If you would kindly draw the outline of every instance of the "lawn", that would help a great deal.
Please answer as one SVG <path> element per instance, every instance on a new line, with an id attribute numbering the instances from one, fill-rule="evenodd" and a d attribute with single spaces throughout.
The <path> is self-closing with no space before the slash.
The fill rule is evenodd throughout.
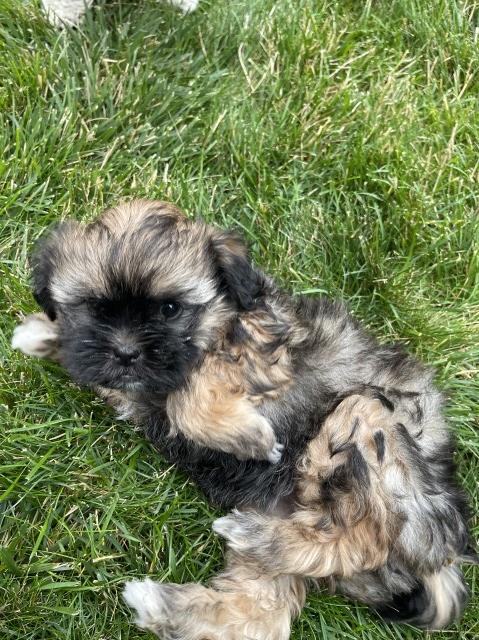
<path id="1" fill-rule="evenodd" d="M 0 0 L 0 214 L 1 218 L 0 437 L 0 638 L 7 640 L 138 640 L 147 636 L 130 624 L 130 613 L 119 597 L 125 578 L 149 575 L 168 581 L 205 581 L 222 565 L 222 544 L 210 531 L 215 512 L 182 474 L 169 467 L 129 425 L 118 421 L 90 392 L 78 389 L 56 365 L 23 357 L 9 347 L 12 330 L 22 315 L 36 310 L 29 288 L 28 254 L 35 240 L 49 224 L 68 215 L 86 221 L 118 199 L 135 195 L 174 200 L 188 213 L 244 232 L 256 261 L 293 291 L 345 298 L 355 315 L 382 339 L 399 341 L 437 369 L 438 381 L 450 398 L 447 413 L 456 436 L 459 479 L 471 494 L 476 538 L 479 530 L 479 378 L 479 104 L 479 4 L 449 0 L 204 0 L 196 13 L 184 16 L 154 0 L 135 2 L 98 2 L 79 31 L 58 32 L 46 22 L 38 8 L 20 0 Z M 417 639 L 425 635 L 410 627 L 388 626 L 340 596 L 313 593 L 291 636 L 295 639 Z M 473 599 L 461 623 L 435 638 L 479 639 L 479 570 L 466 568 Z"/>

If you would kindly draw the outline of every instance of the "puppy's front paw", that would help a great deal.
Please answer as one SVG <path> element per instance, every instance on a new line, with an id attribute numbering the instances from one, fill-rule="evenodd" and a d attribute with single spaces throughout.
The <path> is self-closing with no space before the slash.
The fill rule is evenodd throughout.
<path id="1" fill-rule="evenodd" d="M 284 445 L 276 441 L 269 453 L 268 452 L 267 458 L 272 464 L 276 464 L 281 460 L 282 454 L 284 447 Z"/>
<path id="2" fill-rule="evenodd" d="M 54 358 L 56 354 L 58 346 L 58 334 L 56 322 L 51 321 L 44 313 L 40 313 L 27 316 L 22 323 L 15 328 L 11 342 L 12 348 L 22 351 L 26 355 L 44 358 Z"/>
<path id="3" fill-rule="evenodd" d="M 284 446 L 277 441 L 275 433 L 271 424 L 268 419 L 257 414 L 255 424 L 250 427 L 249 444 L 249 451 L 246 445 L 244 452 L 244 458 L 252 457 L 258 459 L 263 459 L 267 460 L 273 464 L 277 464 L 281 459 Z"/>

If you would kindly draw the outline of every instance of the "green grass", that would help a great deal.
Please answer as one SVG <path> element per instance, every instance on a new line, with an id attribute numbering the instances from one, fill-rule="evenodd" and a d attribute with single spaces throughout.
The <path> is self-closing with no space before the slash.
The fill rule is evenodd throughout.
<path id="1" fill-rule="evenodd" d="M 258 262 L 295 292 L 324 292 L 347 299 L 353 311 L 383 339 L 403 341 L 410 350 L 437 367 L 438 380 L 450 397 L 448 412 L 456 436 L 460 480 L 471 494 L 477 538 L 479 503 L 478 363 L 479 359 L 479 107 L 479 7 L 476 2 L 407 0 L 204 0 L 199 11 L 185 17 L 153 0 L 96 4 L 80 31 L 60 33 L 46 23 L 38 9 L 18 0 L 0 0 L 0 184 L 2 309 L 0 335 L 0 638 L 5 639 L 132 640 L 146 637 L 130 624 L 130 613 L 119 598 L 124 579 L 148 574 L 170 581 L 207 580 L 222 564 L 222 545 L 210 531 L 215 513 L 181 474 L 168 466 L 130 426 L 117 422 L 99 400 L 72 384 L 58 366 L 12 353 L 8 341 L 20 316 L 36 309 L 29 291 L 27 257 L 33 242 L 51 222 L 68 215 L 88 220 L 109 203 L 132 195 L 172 199 L 190 214 L 242 229 Z M 328 594 L 313 594 L 293 633 L 293 639 L 416 639 L 425 635 L 409 627 L 386 626 L 360 607 Z M 479 571 L 466 570 L 474 596 L 462 622 L 437 637 L 479 639 Z"/>

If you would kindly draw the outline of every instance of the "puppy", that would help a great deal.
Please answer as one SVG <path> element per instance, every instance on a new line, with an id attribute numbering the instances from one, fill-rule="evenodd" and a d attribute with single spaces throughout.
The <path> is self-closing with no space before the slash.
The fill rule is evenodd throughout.
<path id="1" fill-rule="evenodd" d="M 86 10 L 93 4 L 93 0 L 42 0 L 42 6 L 50 22 L 56 26 L 62 27 L 65 26 L 76 26 L 80 24 L 84 16 Z M 193 11 L 197 8 L 199 0 L 169 0 L 170 4 L 178 8 L 184 13 L 188 13 Z"/>
<path id="2" fill-rule="evenodd" d="M 91 225 L 65 222 L 45 237 L 33 259 L 34 295 L 45 314 L 27 318 L 15 331 L 13 345 L 30 354 L 57 358 L 80 384 L 92 386 L 125 416 L 134 420 L 166 458 L 184 468 L 216 505 L 241 508 L 215 522 L 214 529 L 228 541 L 227 567 L 210 585 L 159 585 L 149 580 L 127 584 L 124 598 L 138 611 L 138 624 L 165 639 L 278 640 L 289 638 L 291 621 L 303 607 L 307 586 L 318 581 L 372 606 L 384 616 L 431 628 L 442 628 L 460 614 L 468 598 L 459 563 L 476 560 L 468 537 L 466 500 L 454 481 L 451 438 L 442 415 L 442 397 L 432 383 L 432 373 L 397 347 L 380 345 L 337 303 L 324 298 L 290 297 L 250 262 L 245 246 L 236 235 L 186 218 L 174 206 L 161 202 L 137 201 L 108 210 Z"/>
<path id="3" fill-rule="evenodd" d="M 248 265 L 244 247 L 236 236 L 188 220 L 175 207 L 159 202 L 136 202 L 104 213 L 98 221 L 85 227 L 69 222 L 59 226 L 47 240 L 34 259 L 35 297 L 46 310 L 46 317 L 34 316 L 16 330 L 12 343 L 33 355 L 51 355 L 53 333 L 58 332 L 58 358 L 77 381 L 94 387 L 126 417 L 142 413 L 139 399 L 150 396 L 163 403 L 171 426 L 170 435 L 178 432 L 204 446 L 235 454 L 239 458 L 262 458 L 278 463 L 282 448 L 269 421 L 257 408 L 264 399 L 276 397 L 289 383 L 289 363 L 285 349 L 272 344 L 264 328 L 270 320 L 265 313 L 241 319 L 235 330 L 250 333 L 256 339 L 230 348 L 222 347 L 228 338 L 224 332 L 238 308 L 252 306 L 254 292 L 245 288 L 253 286 L 260 290 L 261 280 Z M 29 342 L 33 331 L 45 351 L 37 352 Z M 228 287 L 235 299 L 228 300 Z"/>

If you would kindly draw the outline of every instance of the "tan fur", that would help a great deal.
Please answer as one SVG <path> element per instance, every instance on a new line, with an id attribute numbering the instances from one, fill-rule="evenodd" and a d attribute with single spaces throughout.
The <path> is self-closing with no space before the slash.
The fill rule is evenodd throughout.
<path id="1" fill-rule="evenodd" d="M 172 433 L 179 431 L 192 440 L 208 447 L 232 453 L 241 458 L 259 458 L 277 462 L 282 454 L 270 422 L 261 413 L 262 403 L 279 397 L 292 383 L 291 364 L 288 351 L 283 344 L 275 345 L 270 312 L 258 310 L 241 313 L 241 327 L 249 339 L 236 344 L 224 333 L 234 312 L 221 295 L 217 295 L 215 277 L 206 249 L 212 242 L 226 265 L 236 257 L 245 257 L 247 250 L 240 238 L 198 221 L 191 221 L 174 205 L 160 201 L 134 200 L 106 210 L 94 222 L 85 226 L 72 221 L 60 230 L 61 236 L 51 286 L 54 301 L 72 305 L 90 297 L 103 295 L 109 286 L 104 277 L 104 265 L 110 262 L 111 235 L 115 237 L 123 249 L 115 257 L 123 273 L 134 282 L 151 269 L 150 287 L 152 296 L 160 297 L 166 292 L 182 295 L 187 302 L 206 305 L 195 334 L 196 345 L 209 352 L 199 369 L 192 373 L 187 387 L 168 396 L 167 410 L 172 426 Z M 133 393 L 99 389 L 99 394 L 115 407 L 121 418 L 140 420 Z M 291 326 L 291 337 L 296 344 L 308 335 L 278 308 L 275 312 L 279 321 Z M 157 259 L 154 247 L 163 240 L 161 274 L 156 278 Z M 152 248 L 144 253 L 149 238 L 148 225 L 152 228 Z M 156 217 L 163 231 L 164 235 L 158 240 L 155 225 Z M 141 243 L 137 238 L 137 231 L 142 228 Z M 79 281 L 78 272 L 84 275 Z"/>
<path id="2" fill-rule="evenodd" d="M 348 493 L 336 504 L 326 507 L 318 500 L 318 488 L 322 478 L 328 478 L 334 470 L 344 462 L 346 453 L 340 451 L 331 457 L 331 453 L 348 443 L 356 445 L 376 474 L 398 462 L 394 457 L 394 448 L 388 451 L 389 440 L 386 446 L 387 455 L 380 463 L 373 435 L 384 428 L 394 442 L 394 432 L 390 414 L 377 400 L 360 396 L 351 396 L 342 402 L 333 414 L 327 419 L 319 436 L 311 442 L 299 467 L 298 500 L 302 508 L 286 519 L 253 512 L 236 512 L 233 520 L 228 516 L 217 521 L 214 527 L 217 532 L 226 536 L 232 549 L 248 558 L 251 568 L 257 566 L 255 572 L 263 579 L 278 580 L 287 575 L 306 576 L 312 578 L 326 578 L 332 576 L 351 576 L 359 572 L 374 570 L 384 565 L 401 526 L 401 517 L 395 515 L 390 497 L 383 494 L 378 483 L 364 502 L 355 492 Z M 228 636 L 226 621 L 234 618 L 241 602 L 229 600 L 223 620 L 219 614 L 217 621 L 223 631 L 211 638 L 244 638 L 248 635 Z M 193 596 L 201 608 L 201 620 L 207 619 L 212 603 L 208 600 L 213 594 L 200 586 Z M 275 629 L 270 637 L 276 639 L 284 637 Z M 200 625 L 195 619 L 196 628 L 210 631 L 210 627 Z M 171 619 L 180 620 L 182 615 L 175 612 Z M 191 640 L 203 637 L 192 635 Z M 248 592 L 253 592 L 248 584 Z"/>
<path id="3" fill-rule="evenodd" d="M 376 478 L 386 469 L 385 465 L 395 462 L 390 448 L 393 425 L 390 412 L 383 406 L 379 400 L 358 395 L 351 395 L 343 401 L 327 419 L 324 424 L 319 435 L 310 442 L 303 457 L 298 464 L 300 475 L 298 486 L 298 493 L 300 502 L 305 505 L 310 505 L 317 499 L 318 491 L 318 481 L 331 475 L 334 470 L 345 462 L 349 450 L 344 445 L 356 445 L 370 467 L 374 467 Z M 385 452 L 387 460 L 379 463 L 374 438 L 376 432 L 381 432 L 388 440 Z"/>
<path id="4" fill-rule="evenodd" d="M 230 344 L 225 335 L 219 350 L 206 356 L 200 368 L 191 375 L 187 388 L 171 394 L 167 402 L 167 411 L 174 430 L 178 430 L 188 437 L 206 446 L 235 454 L 238 458 L 267 458 L 275 461 L 278 446 L 274 432 L 269 422 L 260 412 L 261 403 L 268 399 L 275 398 L 292 384 L 289 356 L 284 345 L 269 351 L 268 346 L 273 340 L 267 326 L 265 317 L 256 312 L 244 316 L 241 320 L 243 330 L 248 333 L 250 339 L 238 345 Z"/>
<path id="5" fill-rule="evenodd" d="M 229 385 L 226 379 L 223 384 L 214 374 L 209 380 L 195 375 L 187 391 L 170 394 L 167 404 L 167 411 L 174 428 L 182 432 L 193 440 L 206 446 L 232 453 L 241 458 L 266 458 L 273 449 L 276 443 L 274 432 L 268 420 L 259 414 L 249 402 L 245 394 L 237 391 Z"/>
<path id="6" fill-rule="evenodd" d="M 255 565 L 250 565 L 239 556 L 230 553 L 226 570 L 215 578 L 210 588 L 194 584 L 177 585 L 167 584 L 163 585 L 149 581 L 128 583 L 124 594 L 126 601 L 139 612 L 137 622 L 142 628 L 147 628 L 165 640 L 180 638 L 184 640 L 288 640 L 290 633 L 291 620 L 299 614 L 304 603 L 306 592 L 304 579 L 293 576 L 281 576 L 274 578 L 261 575 Z"/>
<path id="7" fill-rule="evenodd" d="M 58 335 L 56 323 L 50 320 L 45 313 L 38 313 L 27 316 L 15 329 L 12 339 L 12 348 L 19 349 L 28 355 L 41 358 L 46 358 L 56 361 L 58 358 Z"/>
<path id="8" fill-rule="evenodd" d="M 246 248 L 237 236 L 186 218 L 176 207 L 159 201 L 134 201 L 106 211 L 96 222 L 86 226 L 73 222 L 62 225 L 48 237 L 36 268 L 35 295 L 51 318 L 76 317 L 70 309 L 89 307 L 93 297 L 107 299 L 118 288 L 136 297 L 155 298 L 160 310 L 166 301 L 190 308 L 191 316 L 180 332 L 181 344 L 195 349 L 185 349 L 191 369 L 168 386 L 173 366 L 159 367 L 157 389 L 169 390 L 166 405 L 172 436 L 183 434 L 190 441 L 243 458 L 265 458 L 276 463 L 282 451 L 267 415 L 290 446 L 285 464 L 271 471 L 266 465 L 253 465 L 243 486 L 241 470 L 223 485 L 222 458 L 206 450 L 205 465 L 195 463 L 196 449 L 181 438 L 167 440 L 164 395 L 152 401 L 139 386 L 125 385 L 125 391 L 97 390 L 123 416 L 144 424 L 146 434 L 176 461 L 184 464 L 216 500 L 221 490 L 228 493 L 224 504 L 253 504 L 257 509 L 274 508 L 276 498 L 285 500 L 283 518 L 270 512 L 238 511 L 216 521 L 214 529 L 226 538 L 234 554 L 232 563 L 208 588 L 195 585 L 156 585 L 150 581 L 128 585 L 126 599 L 140 612 L 139 623 L 167 640 L 283 640 L 289 636 L 290 621 L 304 603 L 304 578 L 326 579 L 345 593 L 370 604 L 392 606 L 395 595 L 411 593 L 421 583 L 428 600 L 416 620 L 424 626 L 443 626 L 460 614 L 468 593 L 456 564 L 463 559 L 467 530 L 460 493 L 448 477 L 449 436 L 441 412 L 441 395 L 432 387 L 432 374 L 394 348 L 382 347 L 366 336 L 340 306 L 323 300 L 292 299 L 278 290 L 272 281 L 248 264 Z M 46 318 L 27 318 L 14 337 L 15 345 L 29 354 L 56 357 L 56 325 Z M 77 359 L 77 350 L 64 348 L 78 380 L 88 369 L 88 359 Z M 322 417 L 340 394 L 354 390 L 359 392 L 344 399 L 321 425 Z M 153 353 L 168 352 L 169 342 L 159 337 L 149 345 Z M 115 340 L 128 344 L 130 336 L 115 328 L 117 335 L 106 340 L 115 349 Z M 100 379 L 116 385 L 115 377 L 90 377 L 91 384 Z M 171 331 L 171 346 L 178 337 Z M 180 352 L 172 349 L 173 361 Z"/>
<path id="9" fill-rule="evenodd" d="M 202 304 L 208 303 L 215 295 L 214 273 L 204 255 L 205 247 L 212 233 L 211 228 L 202 223 L 195 223 L 187 218 L 172 204 L 159 201 L 135 200 L 107 210 L 94 222 L 86 226 L 73 222 L 69 222 L 68 230 L 62 232 L 61 258 L 57 260 L 52 286 L 53 296 L 60 302 L 71 302 L 75 298 L 81 298 L 87 295 L 102 295 L 106 288 L 103 266 L 109 262 L 110 234 L 122 240 L 127 250 L 116 258 L 124 274 L 133 281 L 148 272 L 150 259 L 152 273 L 157 266 L 156 257 L 153 251 L 150 258 L 144 251 L 147 238 L 143 232 L 139 241 L 136 232 L 140 226 L 151 219 L 153 233 L 155 231 L 153 221 L 156 217 L 171 220 L 172 224 L 164 234 L 169 246 L 164 252 L 161 277 L 151 279 L 151 294 L 160 296 L 165 292 L 177 291 L 188 296 L 191 302 Z M 78 287 L 78 268 L 84 272 L 86 287 Z M 141 255 L 141 260 L 136 260 L 135 255 Z"/>
<path id="10" fill-rule="evenodd" d="M 403 468 L 394 445 L 394 423 L 388 410 L 384 408 L 379 400 L 357 395 L 353 395 L 344 400 L 325 422 L 320 433 L 309 445 L 298 467 L 297 497 L 299 509 L 287 519 L 274 518 L 253 512 L 238 512 L 215 521 L 214 529 L 229 540 L 232 548 L 258 562 L 263 570 L 271 574 L 294 573 L 320 579 L 332 575 L 350 576 L 357 572 L 377 569 L 385 564 L 392 545 L 396 543 L 403 521 L 401 514 L 395 512 L 394 496 L 384 491 L 383 476 L 392 468 Z M 350 445 L 356 446 L 367 462 L 370 480 L 374 484 L 367 491 L 353 490 L 345 491 L 330 505 L 322 499 L 320 493 L 322 482 L 327 482 L 337 468 L 344 464 Z M 384 460 L 379 461 L 374 436 L 379 430 L 387 435 Z"/>
<path id="11" fill-rule="evenodd" d="M 367 516 L 352 526 L 347 527 L 329 523 L 325 526 L 320 514 L 316 511 L 300 510 L 286 520 L 253 513 L 233 512 L 233 516 L 227 516 L 216 521 L 214 525 L 214 530 L 228 539 L 232 548 L 248 556 L 251 562 L 256 561 L 261 571 L 269 575 L 295 574 L 315 578 L 323 578 L 333 575 L 350 576 L 357 572 L 379 568 L 386 561 L 390 542 L 385 531 L 377 528 L 377 522 L 372 516 Z"/>
<path id="12" fill-rule="evenodd" d="M 125 233 L 131 234 L 146 217 L 150 215 L 156 215 L 161 216 L 166 215 L 175 218 L 176 222 L 178 228 L 186 228 L 190 223 L 186 217 L 176 206 L 171 203 L 157 200 L 151 200 L 137 199 L 129 202 L 120 203 L 118 206 L 107 209 L 101 214 L 93 224 L 100 223 L 109 229 L 111 233 L 118 236 Z"/>

